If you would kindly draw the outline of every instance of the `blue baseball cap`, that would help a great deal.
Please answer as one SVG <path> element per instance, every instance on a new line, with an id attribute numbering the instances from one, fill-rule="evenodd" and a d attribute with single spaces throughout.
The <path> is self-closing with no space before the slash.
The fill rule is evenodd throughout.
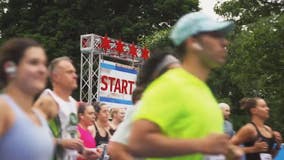
<path id="1" fill-rule="evenodd" d="M 234 23 L 230 21 L 227 21 L 219 22 L 214 19 L 208 15 L 204 13 L 200 12 L 192 12 L 194 13 L 189 13 L 181 17 L 178 21 L 174 26 L 170 34 L 170 38 L 174 44 L 174 45 L 178 46 L 184 42 L 188 38 L 203 32 L 208 32 L 217 31 L 226 34 L 234 29 Z"/>

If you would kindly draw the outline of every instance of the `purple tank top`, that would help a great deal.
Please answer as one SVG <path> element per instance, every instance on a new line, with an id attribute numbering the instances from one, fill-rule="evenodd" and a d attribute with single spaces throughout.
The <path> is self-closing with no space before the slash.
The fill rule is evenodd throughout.
<path id="1" fill-rule="evenodd" d="M 41 126 L 37 126 L 32 121 L 14 101 L 10 96 L 1 94 L 0 98 L 6 101 L 9 105 L 9 106 L 13 111 L 15 116 L 15 120 L 13 124 L 9 129 L 0 139 L 0 159 L 3 160 L 48 160 L 52 159 L 53 154 L 54 144 L 53 139 L 50 133 L 48 125 L 46 121 L 40 114 L 35 111 L 36 116 L 41 120 Z"/>

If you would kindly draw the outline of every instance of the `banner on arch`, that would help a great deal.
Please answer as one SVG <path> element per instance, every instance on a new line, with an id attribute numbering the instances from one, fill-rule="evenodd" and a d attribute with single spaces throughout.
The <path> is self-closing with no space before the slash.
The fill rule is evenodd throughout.
<path id="1" fill-rule="evenodd" d="M 135 85 L 138 71 L 134 67 L 127 65 L 119 63 L 106 60 L 101 60 L 99 64 L 100 71 L 99 78 L 99 82 L 98 91 L 99 89 L 98 99 L 100 102 L 105 103 L 109 105 L 109 107 L 114 107 L 127 108 L 133 105 L 131 100 L 133 90 L 135 89 Z"/>

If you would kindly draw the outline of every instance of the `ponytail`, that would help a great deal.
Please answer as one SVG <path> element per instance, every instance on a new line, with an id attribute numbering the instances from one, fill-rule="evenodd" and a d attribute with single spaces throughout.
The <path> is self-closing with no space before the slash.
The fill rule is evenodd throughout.
<path id="1" fill-rule="evenodd" d="M 244 98 L 240 100 L 240 107 L 242 110 L 246 110 L 251 116 L 251 111 L 250 111 L 251 109 L 256 107 L 257 105 L 257 100 L 262 99 L 258 97 L 253 97 L 255 98 Z"/>

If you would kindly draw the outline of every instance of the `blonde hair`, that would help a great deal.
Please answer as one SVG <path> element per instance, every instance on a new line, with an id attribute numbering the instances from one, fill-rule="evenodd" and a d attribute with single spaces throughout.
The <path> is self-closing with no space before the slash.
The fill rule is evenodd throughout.
<path id="1" fill-rule="evenodd" d="M 121 108 L 112 108 L 110 111 L 111 117 L 113 120 L 114 115 L 119 113 L 120 109 Z"/>

